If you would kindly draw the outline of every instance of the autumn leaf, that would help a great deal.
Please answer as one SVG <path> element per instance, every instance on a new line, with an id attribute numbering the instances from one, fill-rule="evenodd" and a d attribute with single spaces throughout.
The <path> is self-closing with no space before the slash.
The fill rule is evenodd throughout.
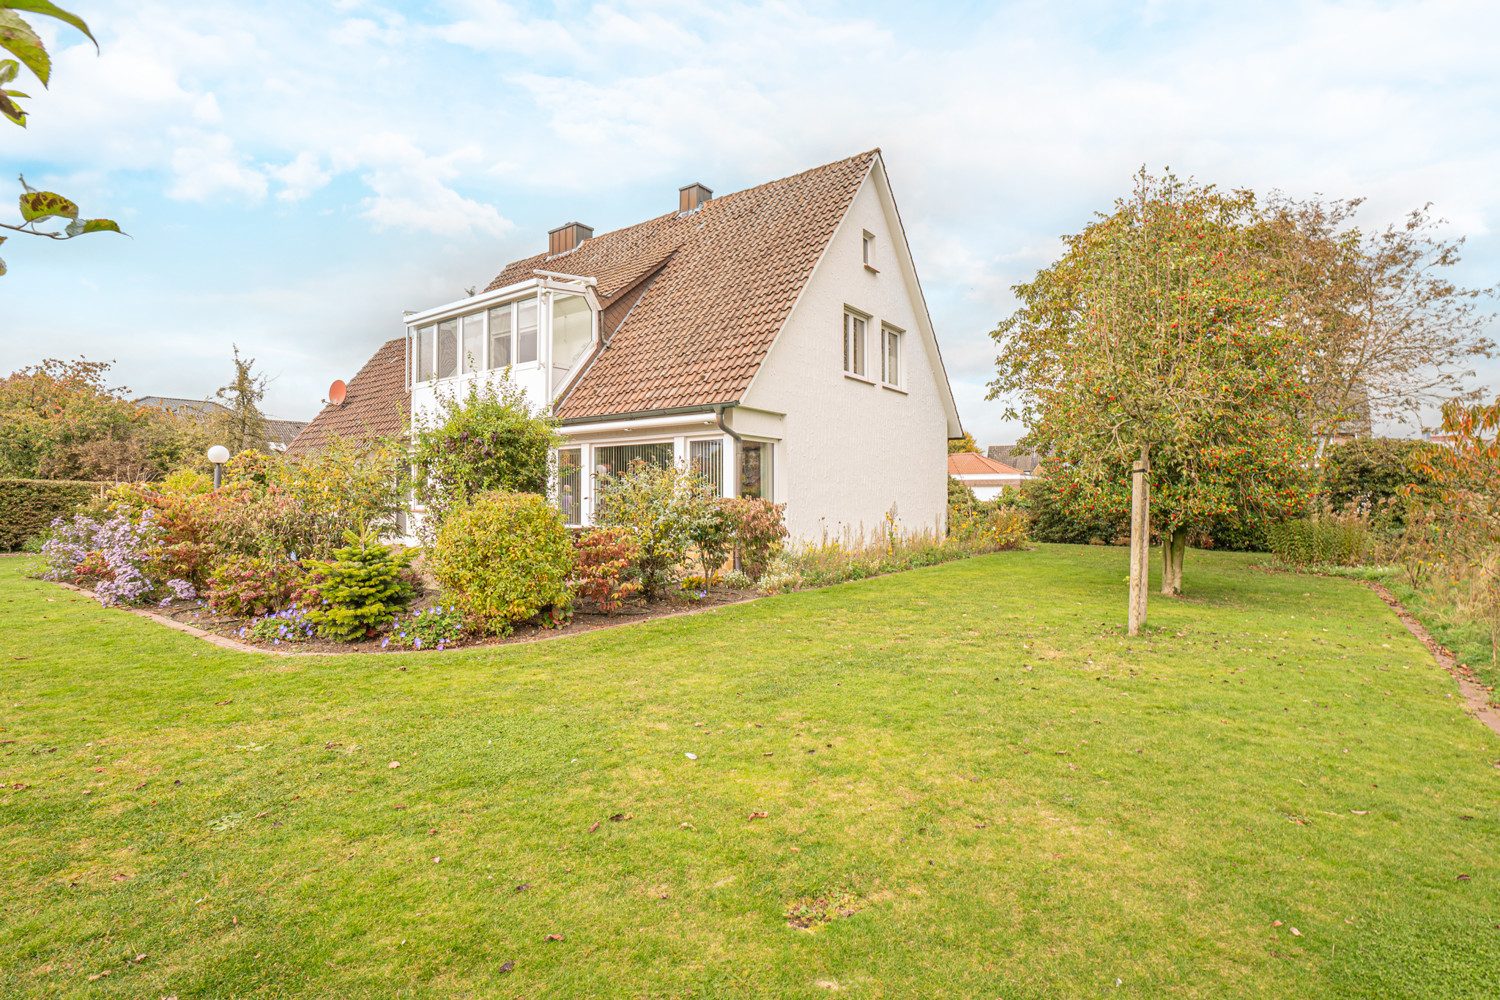
<path id="1" fill-rule="evenodd" d="M 30 222 L 50 217 L 62 217 L 75 220 L 79 212 L 78 206 L 65 197 L 53 192 L 34 191 L 23 193 L 19 198 L 20 211 L 25 222 Z"/>
<path id="2" fill-rule="evenodd" d="M 760 819 L 767 819 L 770 814 L 766 811 L 756 811 L 749 814 L 747 821 L 752 821 Z"/>

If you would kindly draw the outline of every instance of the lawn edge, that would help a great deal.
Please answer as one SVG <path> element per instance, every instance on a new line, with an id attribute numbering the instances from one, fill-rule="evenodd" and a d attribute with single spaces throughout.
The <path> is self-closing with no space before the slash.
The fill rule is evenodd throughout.
<path id="1" fill-rule="evenodd" d="M 112 609 L 129 613 L 231 651 L 281 657 L 334 657 L 363 655 L 357 651 L 326 651 L 276 650 L 239 642 L 144 609 L 116 605 Z M 453 654 L 471 653 L 550 641 L 580 639 L 598 632 L 648 624 L 718 611 L 759 602 L 772 595 L 762 595 L 726 604 L 691 609 L 634 621 L 622 621 L 616 624 L 601 626 L 572 634 L 542 635 L 506 643 L 476 645 L 446 651 Z M 45 581 L 66 590 L 97 600 L 95 593 L 62 581 Z"/>

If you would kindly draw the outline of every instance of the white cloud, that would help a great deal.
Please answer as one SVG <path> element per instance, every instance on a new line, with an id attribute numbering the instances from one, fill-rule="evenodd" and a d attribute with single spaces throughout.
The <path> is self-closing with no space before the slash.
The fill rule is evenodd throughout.
<path id="1" fill-rule="evenodd" d="M 221 133 L 207 134 L 184 130 L 176 130 L 182 142 L 172 154 L 172 169 L 176 179 L 168 192 L 169 197 L 181 200 L 205 201 L 222 194 L 241 195 L 256 199 L 262 198 L 267 192 L 267 179 L 264 172 L 248 164 L 248 157 L 236 150 L 232 139 Z"/>
<path id="2" fill-rule="evenodd" d="M 298 202 L 298 219 L 327 219 L 309 237 L 337 246 L 389 228 L 463 251 L 465 269 L 500 254 L 517 222 L 536 233 L 574 210 L 613 226 L 654 214 L 675 185 L 697 179 L 724 193 L 877 145 L 883 147 L 966 422 L 983 439 L 998 407 L 981 399 L 993 362 L 986 333 L 1012 306 L 1009 289 L 1055 256 L 1059 234 L 1076 231 L 1125 188 L 1141 163 L 1229 185 L 1369 198 L 1365 218 L 1380 225 L 1429 200 L 1471 240 L 1468 284 L 1491 284 L 1500 261 L 1500 192 L 1490 180 L 1500 172 L 1500 72 L 1490 50 L 1500 31 L 1500 5 L 1462 0 L 1396 0 L 1380 4 L 1302 0 L 1231 6 L 1169 0 L 1037 4 L 1027 0 L 978 8 L 860 6 L 858 18 L 803 0 L 701 4 L 683 0 L 580 0 L 543 9 L 495 0 L 461 0 L 395 9 L 376 0 L 319 5 L 257 5 L 211 0 L 181 9 L 146 0 L 89 14 L 103 52 L 64 33 L 51 90 L 39 93 L 25 141 L 26 172 L 91 179 L 90 210 L 152 219 L 154 203 L 111 205 L 109 183 L 143 183 L 180 202 L 222 202 L 245 211 L 246 253 L 255 252 L 257 214 Z M 406 238 L 370 268 L 407 272 L 411 308 L 425 287 L 456 295 L 455 258 L 410 256 Z"/>
<path id="3" fill-rule="evenodd" d="M 444 183 L 461 175 L 458 164 L 478 160 L 478 150 L 470 146 L 440 157 L 427 156 L 406 136 L 384 134 L 368 138 L 353 155 L 360 163 L 374 166 L 362 178 L 375 194 L 362 202 L 362 215 L 380 228 L 397 228 L 428 231 L 441 236 L 459 236 L 474 232 L 498 236 L 514 228 L 513 223 L 501 217 L 495 207 L 464 197 Z"/>
<path id="4" fill-rule="evenodd" d="M 305 198 L 328 183 L 334 175 L 321 167 L 319 155 L 309 151 L 303 151 L 292 161 L 283 166 L 272 169 L 268 172 L 285 186 L 277 194 L 277 199 L 285 201 L 297 201 Z"/>

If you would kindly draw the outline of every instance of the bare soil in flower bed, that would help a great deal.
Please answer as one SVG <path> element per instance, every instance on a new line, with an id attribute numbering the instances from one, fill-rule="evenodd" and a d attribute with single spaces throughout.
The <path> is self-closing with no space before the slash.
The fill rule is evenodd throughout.
<path id="1" fill-rule="evenodd" d="M 467 648 L 530 642 L 571 635 L 745 602 L 761 596 L 757 591 L 714 587 L 701 599 L 690 599 L 675 592 L 652 601 L 634 600 L 609 615 L 579 607 L 568 622 L 549 626 L 537 620 L 518 623 L 510 636 L 465 636 L 458 640 L 444 643 L 444 649 Z M 260 620 L 217 613 L 195 601 L 175 601 L 167 606 L 146 608 L 151 612 L 246 645 L 274 649 L 278 652 L 333 653 L 389 653 L 414 652 L 410 647 L 381 647 L 386 632 L 356 643 L 341 643 L 314 637 L 298 641 L 284 640 L 279 644 L 248 635 L 240 636 L 239 630 Z M 414 604 L 409 614 L 426 610 L 437 602 L 430 600 Z M 419 651 L 437 651 L 435 644 Z"/>

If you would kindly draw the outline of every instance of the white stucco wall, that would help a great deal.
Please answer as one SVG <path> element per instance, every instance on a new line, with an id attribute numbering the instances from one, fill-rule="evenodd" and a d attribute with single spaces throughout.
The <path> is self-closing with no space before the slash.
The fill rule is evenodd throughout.
<path id="1" fill-rule="evenodd" d="M 950 428 L 946 385 L 935 346 L 924 333 L 925 316 L 913 274 L 903 259 L 904 240 L 894 208 L 879 177 L 873 173 L 866 180 L 741 403 L 748 407 L 784 414 L 775 457 L 775 500 L 787 503 L 787 527 L 794 538 L 806 542 L 828 538 L 870 538 L 884 533 L 886 513 L 894 507 L 901 531 L 942 530 L 946 512 L 947 440 Z M 904 331 L 902 391 L 846 376 L 843 367 L 843 317 L 847 305 L 869 316 L 867 373 L 880 380 L 879 333 L 883 321 Z M 875 235 L 875 274 L 863 265 L 863 233 Z M 747 434 L 737 414 L 730 410 L 733 428 Z"/>

